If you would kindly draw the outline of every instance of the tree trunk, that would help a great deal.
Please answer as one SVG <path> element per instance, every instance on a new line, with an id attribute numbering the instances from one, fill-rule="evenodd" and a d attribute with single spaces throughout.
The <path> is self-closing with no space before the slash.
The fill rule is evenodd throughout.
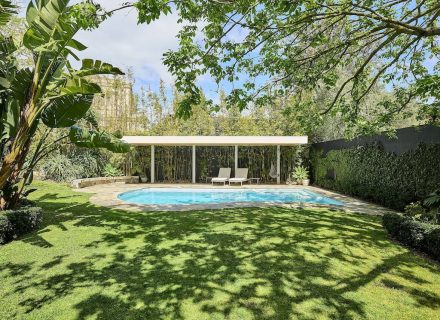
<path id="1" fill-rule="evenodd" d="M 3 210 L 14 207 L 18 202 L 20 194 L 16 195 L 12 189 L 14 185 L 18 182 L 19 176 L 25 162 L 29 149 L 32 137 L 31 122 L 30 118 L 24 113 L 20 122 L 22 123 L 10 147 L 3 160 L 0 170 L 0 189 L 2 193 L 0 201 L 0 209 Z"/>

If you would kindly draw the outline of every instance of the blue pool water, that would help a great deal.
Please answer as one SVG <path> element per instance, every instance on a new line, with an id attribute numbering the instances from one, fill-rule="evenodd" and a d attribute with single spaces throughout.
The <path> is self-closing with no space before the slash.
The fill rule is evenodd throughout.
<path id="1" fill-rule="evenodd" d="M 152 205 L 181 205 L 204 204 L 234 203 L 239 202 L 264 202 L 285 203 L 294 202 L 322 204 L 339 205 L 343 205 L 343 203 L 333 199 L 325 197 L 307 190 L 301 189 L 239 189 L 235 190 L 227 189 L 194 189 L 172 188 L 147 188 L 126 192 L 118 195 L 118 198 L 129 203 Z"/>

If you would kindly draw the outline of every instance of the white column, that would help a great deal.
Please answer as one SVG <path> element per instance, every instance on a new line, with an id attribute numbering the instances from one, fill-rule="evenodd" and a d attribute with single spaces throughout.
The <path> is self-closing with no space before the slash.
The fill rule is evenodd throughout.
<path id="1" fill-rule="evenodd" d="M 192 147 L 192 183 L 195 184 L 196 182 L 196 147 L 194 144 Z"/>
<path id="2" fill-rule="evenodd" d="M 277 172 L 277 184 L 280 184 L 280 164 L 281 160 L 280 162 L 281 154 L 280 145 L 278 145 L 277 148 L 277 168 L 276 166 Z"/>
<path id="3" fill-rule="evenodd" d="M 155 183 L 155 146 L 153 145 L 151 145 L 151 179 L 151 183 Z"/>
<path id="4" fill-rule="evenodd" d="M 234 167 L 235 171 L 233 172 L 236 172 L 238 167 L 238 145 L 235 145 L 235 158 L 234 156 L 235 162 L 235 169 Z"/>

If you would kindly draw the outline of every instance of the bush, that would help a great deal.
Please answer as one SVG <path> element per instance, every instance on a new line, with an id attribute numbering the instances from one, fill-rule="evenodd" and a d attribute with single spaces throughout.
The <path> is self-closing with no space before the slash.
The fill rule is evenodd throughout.
<path id="1" fill-rule="evenodd" d="M 398 213 L 386 213 L 383 217 L 383 225 L 389 234 L 404 244 L 411 247 L 416 248 L 428 254 L 434 258 L 440 261 L 440 226 L 411 220 L 411 219 Z"/>
<path id="2" fill-rule="evenodd" d="M 40 225 L 42 221 L 42 209 L 38 207 L 23 207 L 16 210 L 7 210 L 0 213 L 0 243 L 5 243 L 17 237 L 37 229 Z"/>
<path id="3" fill-rule="evenodd" d="M 12 239 L 13 229 L 13 227 L 6 215 L 0 214 L 0 244 L 6 243 Z"/>
<path id="4" fill-rule="evenodd" d="M 124 174 L 121 170 L 115 167 L 110 164 L 108 164 L 104 167 L 103 174 L 106 177 L 114 177 L 123 176 Z"/>
<path id="5" fill-rule="evenodd" d="M 94 177 L 101 176 L 105 163 L 107 163 L 107 157 L 99 150 L 92 149 L 90 150 L 83 148 L 75 147 L 67 152 L 56 152 L 43 160 L 39 166 L 40 170 L 44 173 L 46 179 L 49 179 L 58 182 L 70 182 L 75 179 Z"/>
<path id="6" fill-rule="evenodd" d="M 405 219 L 402 215 L 394 213 L 385 213 L 383 216 L 383 224 L 386 230 L 394 237 L 395 237 L 399 234 L 401 224 L 405 221 Z"/>
<path id="7" fill-rule="evenodd" d="M 438 260 L 440 260 L 440 227 L 434 227 L 426 233 L 424 242 L 424 246 L 429 254 L 434 257 Z"/>
<path id="8" fill-rule="evenodd" d="M 427 229 L 426 224 L 408 219 L 404 219 L 400 226 L 400 229 L 398 233 L 398 237 L 401 242 L 411 247 L 420 249 L 424 240 Z"/>
<path id="9" fill-rule="evenodd" d="M 413 220 L 419 220 L 426 214 L 426 210 L 422 205 L 421 201 L 416 201 L 418 202 L 413 202 L 406 206 L 405 205 L 404 212 L 405 217 L 411 218 Z"/>
<path id="10" fill-rule="evenodd" d="M 45 178 L 58 182 L 66 182 L 74 180 L 79 174 L 80 168 L 76 165 L 66 156 L 62 154 L 54 154 L 54 155 L 44 160 L 43 164 L 41 165 L 41 169 L 44 173 Z"/>

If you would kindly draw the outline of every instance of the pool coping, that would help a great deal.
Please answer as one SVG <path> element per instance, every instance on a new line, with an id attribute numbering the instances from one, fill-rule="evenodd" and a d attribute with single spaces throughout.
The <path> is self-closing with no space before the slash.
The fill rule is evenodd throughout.
<path id="1" fill-rule="evenodd" d="M 89 200 L 93 204 L 114 209 L 118 209 L 136 212 L 153 211 L 190 211 L 220 209 L 237 208 L 261 208 L 274 207 L 297 208 L 321 208 L 334 210 L 338 211 L 353 212 L 371 215 L 382 215 L 383 213 L 392 211 L 390 209 L 331 191 L 312 186 L 284 185 L 274 185 L 260 184 L 246 185 L 242 187 L 230 186 L 213 186 L 210 184 L 140 184 L 110 183 L 112 184 L 97 185 L 75 190 L 75 191 L 93 194 Z M 119 194 L 130 191 L 150 188 L 173 188 L 196 189 L 210 189 L 214 188 L 223 189 L 231 189 L 235 190 L 240 189 L 304 189 L 343 202 L 344 206 L 321 204 L 291 202 L 293 203 L 265 202 L 242 202 L 188 205 L 157 205 L 135 204 L 126 202 L 118 198 Z"/>

